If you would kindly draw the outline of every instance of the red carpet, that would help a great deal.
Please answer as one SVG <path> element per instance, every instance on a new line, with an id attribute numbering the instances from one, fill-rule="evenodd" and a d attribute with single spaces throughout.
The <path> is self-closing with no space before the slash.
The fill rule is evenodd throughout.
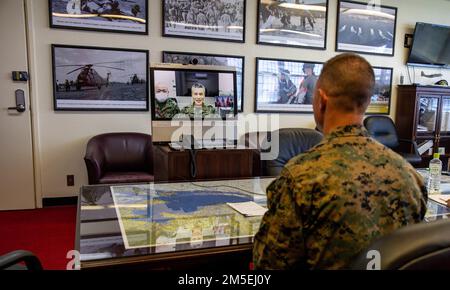
<path id="1" fill-rule="evenodd" d="M 22 211 L 10 211 L 0 212 L 0 255 L 16 250 L 27 250 L 32 252 L 38 256 L 45 269 L 52 270 L 65 270 L 68 260 L 66 257 L 67 252 L 74 249 L 76 221 L 76 206 L 64 206 L 60 207 L 51 207 L 42 209 Z"/>

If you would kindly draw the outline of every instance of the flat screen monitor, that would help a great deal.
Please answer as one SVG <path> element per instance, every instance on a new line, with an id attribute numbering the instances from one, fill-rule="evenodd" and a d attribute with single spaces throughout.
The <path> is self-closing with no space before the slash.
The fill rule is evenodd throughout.
<path id="1" fill-rule="evenodd" d="M 408 65 L 425 66 L 429 66 L 450 67 L 450 27 L 446 26 L 424 23 L 418 22 L 415 27 L 414 38 L 408 61 Z"/>
<path id="2" fill-rule="evenodd" d="M 237 92 L 236 71 L 234 67 L 171 64 L 152 64 L 150 70 L 150 80 L 152 127 L 153 140 L 158 143 L 174 141 L 173 134 L 178 132 L 181 125 L 202 126 L 204 131 L 219 130 L 226 130 L 226 127 L 234 126 L 238 111 L 237 104 Z M 202 138 L 197 136 L 196 139 Z"/>

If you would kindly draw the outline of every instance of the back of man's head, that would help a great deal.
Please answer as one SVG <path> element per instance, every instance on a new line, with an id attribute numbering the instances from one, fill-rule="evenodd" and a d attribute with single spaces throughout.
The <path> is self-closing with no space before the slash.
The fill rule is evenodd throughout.
<path id="1" fill-rule="evenodd" d="M 343 112 L 353 112 L 364 113 L 370 103 L 370 99 L 373 93 L 375 78 L 373 69 L 366 59 L 358 55 L 351 53 L 345 53 L 337 56 L 326 62 L 317 83 L 317 89 L 321 89 L 333 102 L 336 108 Z"/>

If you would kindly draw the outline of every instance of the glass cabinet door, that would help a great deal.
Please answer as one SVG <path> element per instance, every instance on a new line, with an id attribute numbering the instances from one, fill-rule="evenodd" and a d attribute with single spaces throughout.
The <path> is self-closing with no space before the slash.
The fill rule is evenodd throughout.
<path id="1" fill-rule="evenodd" d="M 419 118 L 417 128 L 417 135 L 434 135 L 436 130 L 436 123 L 438 110 L 438 106 L 439 98 L 435 97 L 420 97 L 419 102 L 420 107 L 419 112 Z"/>
<path id="2" fill-rule="evenodd" d="M 441 135 L 450 135 L 450 97 L 443 97 L 442 99 L 441 118 L 441 122 L 440 129 Z"/>

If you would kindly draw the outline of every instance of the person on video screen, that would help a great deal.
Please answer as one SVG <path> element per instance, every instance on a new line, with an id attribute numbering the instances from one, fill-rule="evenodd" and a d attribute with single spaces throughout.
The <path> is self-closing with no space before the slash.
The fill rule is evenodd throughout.
<path id="1" fill-rule="evenodd" d="M 161 83 L 157 83 L 155 87 L 155 104 L 156 118 L 169 119 L 173 118 L 176 114 L 180 113 L 180 108 L 179 110 L 178 104 L 175 98 L 169 98 L 169 87 L 166 85 Z"/>
<path id="2" fill-rule="evenodd" d="M 278 83 L 279 87 L 278 88 L 278 103 L 285 104 L 290 103 L 293 98 L 294 98 L 297 91 L 297 88 L 290 78 L 290 71 L 285 69 L 280 69 L 279 79 Z"/>
<path id="3" fill-rule="evenodd" d="M 196 83 L 191 87 L 192 100 L 192 104 L 189 106 L 187 106 L 181 110 L 181 113 L 187 115 L 191 118 L 202 116 L 203 117 L 216 114 L 216 109 L 211 105 L 205 104 L 206 89 L 202 84 Z"/>
<path id="4" fill-rule="evenodd" d="M 318 78 L 319 77 L 314 74 L 315 64 L 305 63 L 303 67 L 303 71 L 305 75 L 304 79 L 300 85 L 299 91 L 297 97 L 297 99 L 298 103 L 303 104 L 312 104 L 314 91 Z"/>

